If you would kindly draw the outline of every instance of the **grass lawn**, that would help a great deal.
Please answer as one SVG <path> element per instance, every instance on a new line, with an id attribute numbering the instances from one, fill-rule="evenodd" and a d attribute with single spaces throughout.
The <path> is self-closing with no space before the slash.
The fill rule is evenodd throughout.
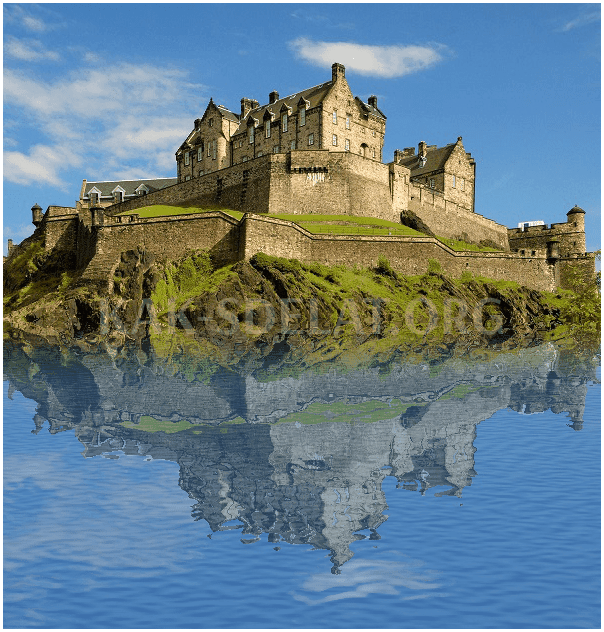
<path id="1" fill-rule="evenodd" d="M 243 215 L 241 212 L 219 207 L 210 208 L 188 207 L 189 208 L 175 206 L 163 205 L 153 205 L 118 214 L 122 216 L 137 214 L 142 218 L 148 218 L 170 216 L 188 214 L 210 212 L 219 210 L 237 219 L 241 219 Z"/>
<path id="2" fill-rule="evenodd" d="M 294 222 L 314 234 L 372 235 L 379 236 L 389 235 L 398 236 L 425 236 L 423 233 L 395 222 L 382 219 L 359 216 L 310 214 L 306 215 L 294 214 L 272 214 L 267 216 Z M 183 207 L 164 205 L 154 205 L 119 214 L 128 215 L 136 213 L 142 218 L 147 218 L 209 212 L 219 210 L 238 220 L 243 216 L 243 212 L 217 207 Z M 494 248 L 480 246 L 452 239 L 436 237 L 442 242 L 456 251 L 466 251 L 497 252 Z"/>

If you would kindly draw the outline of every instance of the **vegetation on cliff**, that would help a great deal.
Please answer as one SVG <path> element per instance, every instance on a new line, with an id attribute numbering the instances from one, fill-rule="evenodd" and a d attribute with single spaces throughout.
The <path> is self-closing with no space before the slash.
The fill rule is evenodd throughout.
<path id="1" fill-rule="evenodd" d="M 159 261 L 139 248 L 121 254 L 109 291 L 83 284 L 70 270 L 68 261 L 46 256 L 35 239 L 18 256 L 10 259 L 5 269 L 5 330 L 15 337 L 22 333 L 88 348 L 109 340 L 118 345 L 147 340 L 162 354 L 197 357 L 191 372 L 211 370 L 202 358 L 214 357 L 228 361 L 259 353 L 265 355 L 286 346 L 321 360 L 362 353 L 383 355 L 421 353 L 436 355 L 450 353 L 452 349 L 476 347 L 507 349 L 555 339 L 596 349 L 599 344 L 600 295 L 597 281 L 577 282 L 576 291 L 538 292 L 511 282 L 497 281 L 465 274 L 457 280 L 444 275 L 435 260 L 425 274 L 407 277 L 395 272 L 383 256 L 374 269 L 306 263 L 257 253 L 250 261 L 217 268 L 207 251 L 192 252 L 178 261 Z"/>

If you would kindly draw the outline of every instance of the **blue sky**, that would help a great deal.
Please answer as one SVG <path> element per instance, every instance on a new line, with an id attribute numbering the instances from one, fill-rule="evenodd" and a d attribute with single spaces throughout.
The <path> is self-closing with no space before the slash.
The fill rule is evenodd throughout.
<path id="1" fill-rule="evenodd" d="M 30 209 L 33 204 L 74 206 L 82 181 L 176 176 L 174 154 L 211 98 L 238 113 L 243 95 L 265 104 L 272 89 L 284 95 L 330 80 L 332 62 L 344 63 L 351 91 L 365 100 L 374 93 L 387 120 L 384 161 L 391 161 L 394 149 L 416 145 L 421 140 L 442 146 L 462 136 L 465 147 L 477 161 L 476 211 L 509 227 L 526 220 L 565 221 L 568 209 L 577 204 L 586 210 L 587 249 L 600 248 L 600 4 L 295 4 L 4 4 L 4 238 L 19 242 L 33 231 Z"/>

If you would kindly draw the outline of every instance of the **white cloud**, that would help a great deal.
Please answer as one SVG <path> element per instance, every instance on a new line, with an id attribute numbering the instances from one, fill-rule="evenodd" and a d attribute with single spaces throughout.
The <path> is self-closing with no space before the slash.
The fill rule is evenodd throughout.
<path id="1" fill-rule="evenodd" d="M 389 78 L 401 76 L 427 69 L 443 59 L 443 54 L 447 49 L 444 45 L 436 44 L 422 46 L 416 45 L 402 45 L 380 46 L 341 42 L 327 42 L 313 41 L 306 38 L 299 38 L 289 43 L 290 48 L 294 51 L 297 56 L 309 62 L 322 67 L 329 68 L 335 62 L 342 63 L 347 69 L 360 74 L 377 76 Z"/>
<path id="2" fill-rule="evenodd" d="M 559 30 L 563 32 L 567 32 L 575 28 L 583 26 L 590 23 L 596 22 L 600 20 L 600 11 L 595 11 L 590 13 L 584 14 L 568 22 L 559 29 Z"/>
<path id="3" fill-rule="evenodd" d="M 201 86 L 189 83 L 184 72 L 175 69 L 123 63 L 109 67 L 82 68 L 71 74 L 51 80 L 26 75 L 7 69 L 4 76 L 5 111 L 10 121 L 16 119 L 24 125 L 33 125 L 44 137 L 44 142 L 24 152 L 10 151 L 5 153 L 5 178 L 19 184 L 37 182 L 63 186 L 62 174 L 67 167 L 86 167 L 82 177 L 111 179 L 118 172 L 132 171 L 142 174 L 172 175 L 175 170 L 174 151 L 190 131 L 193 117 L 200 111 L 190 111 L 189 103 L 202 103 Z"/>
<path id="4" fill-rule="evenodd" d="M 14 37 L 9 37 L 4 45 L 4 52 L 7 56 L 26 61 L 38 61 L 46 59 L 56 61 L 60 60 L 60 55 L 56 51 L 45 50 L 41 42 L 34 40 L 20 40 Z"/>
<path id="5" fill-rule="evenodd" d="M 56 13 L 46 5 L 32 4 L 26 9 L 24 4 L 5 4 L 3 8 L 3 15 L 5 23 L 16 24 L 27 30 L 38 33 L 42 33 L 57 28 L 65 26 L 64 22 L 60 18 Z M 51 21 L 47 21 L 38 16 L 32 14 L 30 8 L 40 11 L 44 13 L 51 18 Z"/>
<path id="6" fill-rule="evenodd" d="M 351 598 L 363 598 L 375 593 L 397 596 L 405 600 L 411 598 L 415 599 L 438 594 L 430 591 L 441 586 L 433 581 L 439 573 L 429 570 L 419 570 L 423 565 L 422 561 L 412 560 L 402 562 L 396 561 L 359 559 L 352 561 L 342 566 L 340 575 L 315 574 L 308 578 L 302 586 L 303 590 L 314 593 L 330 591 L 324 598 L 314 599 L 306 595 L 293 592 L 292 596 L 298 601 L 304 602 L 310 605 Z M 401 589 L 422 592 L 406 595 L 401 593 Z"/>
<path id="7" fill-rule="evenodd" d="M 31 147 L 28 154 L 16 151 L 4 151 L 4 177 L 11 182 L 19 184 L 29 184 L 33 182 L 44 183 L 61 188 L 65 188 L 66 184 L 60 177 L 59 170 L 66 168 L 81 165 L 82 159 L 69 148 L 58 145 L 53 146 L 41 145 Z"/>

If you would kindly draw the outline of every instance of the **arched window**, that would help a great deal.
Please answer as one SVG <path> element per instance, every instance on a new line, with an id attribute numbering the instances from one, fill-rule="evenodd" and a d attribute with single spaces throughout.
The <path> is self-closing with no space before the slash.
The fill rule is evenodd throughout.
<path id="1" fill-rule="evenodd" d="M 367 157 L 367 153 L 368 147 L 364 142 L 363 144 L 361 144 L 360 152 L 363 157 Z"/>

